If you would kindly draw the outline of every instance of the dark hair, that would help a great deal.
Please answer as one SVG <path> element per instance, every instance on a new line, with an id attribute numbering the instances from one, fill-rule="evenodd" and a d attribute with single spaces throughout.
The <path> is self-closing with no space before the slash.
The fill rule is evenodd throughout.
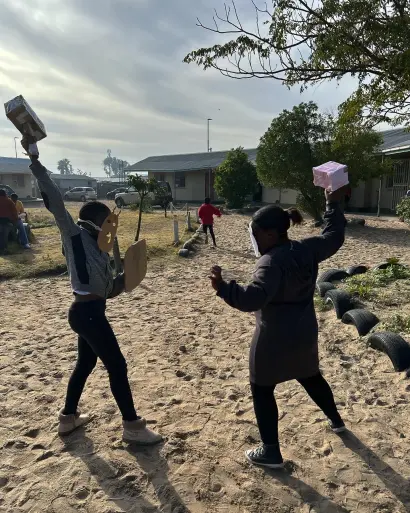
<path id="1" fill-rule="evenodd" d="M 253 223 L 262 230 L 276 230 L 279 235 L 285 235 L 289 229 L 291 225 L 298 225 L 303 222 L 303 218 L 299 211 L 295 208 L 292 208 L 285 210 L 278 206 L 274 205 L 268 205 L 258 210 L 253 217 Z"/>
<path id="2" fill-rule="evenodd" d="M 204 202 L 206 203 L 204 204 L 210 204 L 211 203 L 211 199 L 208 197 L 206 197 Z"/>
<path id="3" fill-rule="evenodd" d="M 10 198 L 13 199 L 17 200 L 18 199 L 18 195 L 16 193 L 12 193 L 14 194 L 11 194 Z"/>
<path id="4" fill-rule="evenodd" d="M 95 224 L 102 223 L 105 219 L 111 212 L 110 208 L 105 204 L 101 202 L 97 201 L 89 202 L 82 206 L 79 213 L 79 218 L 85 221 L 86 220 L 93 222 Z"/>
<path id="5" fill-rule="evenodd" d="M 4 189 L 0 189 L 0 197 L 4 197 L 7 196 L 6 190 Z"/>

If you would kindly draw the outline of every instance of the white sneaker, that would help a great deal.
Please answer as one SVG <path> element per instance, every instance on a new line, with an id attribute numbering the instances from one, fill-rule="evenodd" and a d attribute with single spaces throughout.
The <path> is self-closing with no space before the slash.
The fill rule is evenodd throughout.
<path id="1" fill-rule="evenodd" d="M 143 417 L 139 419 L 134 421 L 123 421 L 123 441 L 129 443 L 140 445 L 154 445 L 159 443 L 163 441 L 162 436 L 154 432 L 146 427 L 146 421 Z"/>
<path id="2" fill-rule="evenodd" d="M 59 422 L 60 420 L 58 431 L 59 435 L 67 435 L 71 433 L 79 427 L 84 425 L 89 422 L 91 418 L 90 415 L 85 414 L 81 414 L 78 410 L 76 414 L 64 415 L 61 410 L 59 417 Z"/>

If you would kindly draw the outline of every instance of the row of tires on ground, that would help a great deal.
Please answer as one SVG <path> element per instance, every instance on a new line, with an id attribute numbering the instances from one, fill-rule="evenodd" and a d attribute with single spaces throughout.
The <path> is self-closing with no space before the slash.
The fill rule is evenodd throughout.
<path id="1" fill-rule="evenodd" d="M 183 247 L 179 250 L 178 255 L 182 257 L 187 258 L 188 258 L 190 252 L 195 252 L 196 244 L 198 244 L 201 240 L 201 239 L 204 235 L 202 224 L 195 232 L 189 240 L 184 243 Z"/>
<path id="2" fill-rule="evenodd" d="M 316 288 L 317 292 L 326 302 L 334 307 L 337 318 L 346 324 L 351 324 L 355 326 L 360 336 L 367 336 L 371 331 L 380 321 L 376 315 L 364 308 L 357 308 L 354 301 L 353 297 L 345 291 L 336 288 L 333 282 L 339 282 L 355 275 L 367 273 L 368 267 L 361 265 L 356 265 L 345 270 L 337 269 L 330 269 L 319 276 L 317 281 Z M 410 344 L 402 337 L 396 333 L 385 331 L 373 332 L 368 338 L 368 342 L 373 349 L 383 351 L 390 359 L 396 372 L 406 371 L 408 377 L 410 377 Z M 372 270 L 379 270 L 386 269 L 392 264 L 386 263 L 381 263 Z"/>

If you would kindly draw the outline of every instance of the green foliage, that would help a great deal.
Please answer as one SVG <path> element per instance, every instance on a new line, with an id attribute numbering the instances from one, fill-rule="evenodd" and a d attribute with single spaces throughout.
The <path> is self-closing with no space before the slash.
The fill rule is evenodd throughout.
<path id="1" fill-rule="evenodd" d="M 343 126 L 329 114 L 320 113 L 316 104 L 310 101 L 294 107 L 292 111 L 284 110 L 278 117 L 274 118 L 268 130 L 261 138 L 257 155 L 257 172 L 260 182 L 266 187 L 295 189 L 299 191 L 298 206 L 319 221 L 325 205 L 323 191 L 313 185 L 312 168 L 327 161 L 338 161 L 348 166 L 350 183 L 354 187 L 359 181 L 385 174 L 391 170 L 390 160 L 383 162 L 374 154 L 381 141 L 379 134 L 364 127 L 358 122 Z"/>
<path id="2" fill-rule="evenodd" d="M 172 195 L 169 190 L 167 186 L 162 182 L 158 182 L 158 186 L 155 195 L 155 202 L 161 206 L 164 211 L 164 214 L 166 218 L 167 216 L 167 211 L 172 201 Z"/>
<path id="3" fill-rule="evenodd" d="M 328 305 L 323 298 L 320 297 L 316 295 L 314 297 L 314 303 L 316 311 L 324 312 L 328 311 L 332 309 L 332 305 L 329 303 Z"/>
<path id="4" fill-rule="evenodd" d="M 401 220 L 410 224 L 410 198 L 405 198 L 397 205 L 396 210 L 396 212 L 399 217 Z"/>
<path id="5" fill-rule="evenodd" d="M 116 158 L 118 157 L 113 157 L 110 148 L 107 151 L 107 157 L 103 161 L 103 167 L 105 172 L 108 177 L 124 177 L 125 173 L 124 170 L 130 165 L 127 161 Z"/>
<path id="6" fill-rule="evenodd" d="M 377 288 L 385 287 L 390 284 L 398 280 L 406 280 L 410 279 L 410 268 L 400 264 L 397 258 L 392 258 L 387 261 L 391 264 L 387 269 L 382 270 L 370 271 L 364 274 L 354 276 L 349 278 L 345 281 L 346 289 L 348 292 L 354 296 L 364 300 L 375 298 Z"/>
<path id="7" fill-rule="evenodd" d="M 377 327 L 377 331 L 389 331 L 400 334 L 410 334 L 410 315 L 405 315 L 395 314 L 390 318 L 381 323 Z"/>
<path id="8" fill-rule="evenodd" d="M 69 175 L 73 174 L 73 167 L 69 159 L 65 158 L 58 161 L 57 168 L 60 174 L 65 175 Z"/>
<path id="9" fill-rule="evenodd" d="M 240 147 L 230 151 L 225 160 L 219 167 L 216 172 L 215 181 L 215 190 L 219 196 L 225 200 L 228 208 L 239 208 L 243 207 L 247 196 L 253 193 L 257 185 L 257 178 L 255 166 L 250 162 L 247 153 Z"/>
<path id="10" fill-rule="evenodd" d="M 340 80 L 346 76 L 357 79 L 357 88 L 343 105 L 341 110 L 344 124 L 362 114 L 366 116 L 371 126 L 383 121 L 401 124 L 410 122 L 410 56 L 408 38 L 410 27 L 410 3 L 404 0 L 323 0 L 316 2 L 307 2 L 303 0 L 273 0 L 271 10 L 265 2 L 253 2 L 256 10 L 256 25 L 254 29 L 242 23 L 236 6 L 225 5 L 225 14 L 216 13 L 211 27 L 198 23 L 204 28 L 221 34 L 226 42 L 191 52 L 183 60 L 188 63 L 193 62 L 205 69 L 214 68 L 230 78 L 255 77 L 276 79 L 288 86 L 300 85 L 301 90 L 325 80 Z M 226 41 L 226 34 L 230 34 L 233 39 Z"/>
<path id="11" fill-rule="evenodd" d="M 160 186 L 158 181 L 154 178 L 146 180 L 139 175 L 130 175 L 128 178 L 128 185 L 136 190 L 140 198 L 139 202 L 139 206 L 138 210 L 139 212 L 136 236 L 135 237 L 135 241 L 138 241 L 141 229 L 142 215 L 143 210 L 144 212 L 144 205 L 147 199 L 147 195 L 154 194 L 159 190 Z"/>

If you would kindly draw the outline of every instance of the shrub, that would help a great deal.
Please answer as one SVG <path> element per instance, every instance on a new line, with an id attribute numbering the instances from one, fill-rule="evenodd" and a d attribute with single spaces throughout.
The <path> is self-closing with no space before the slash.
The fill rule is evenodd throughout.
<path id="1" fill-rule="evenodd" d="M 242 208 L 248 195 L 254 193 L 257 183 L 256 167 L 250 162 L 247 153 L 240 147 L 230 151 L 225 160 L 219 167 L 216 172 L 215 179 L 215 190 L 219 196 L 225 200 L 228 208 Z"/>
<path id="2" fill-rule="evenodd" d="M 399 217 L 401 220 L 410 224 L 410 198 L 405 198 L 397 205 L 396 210 L 396 212 Z"/>

